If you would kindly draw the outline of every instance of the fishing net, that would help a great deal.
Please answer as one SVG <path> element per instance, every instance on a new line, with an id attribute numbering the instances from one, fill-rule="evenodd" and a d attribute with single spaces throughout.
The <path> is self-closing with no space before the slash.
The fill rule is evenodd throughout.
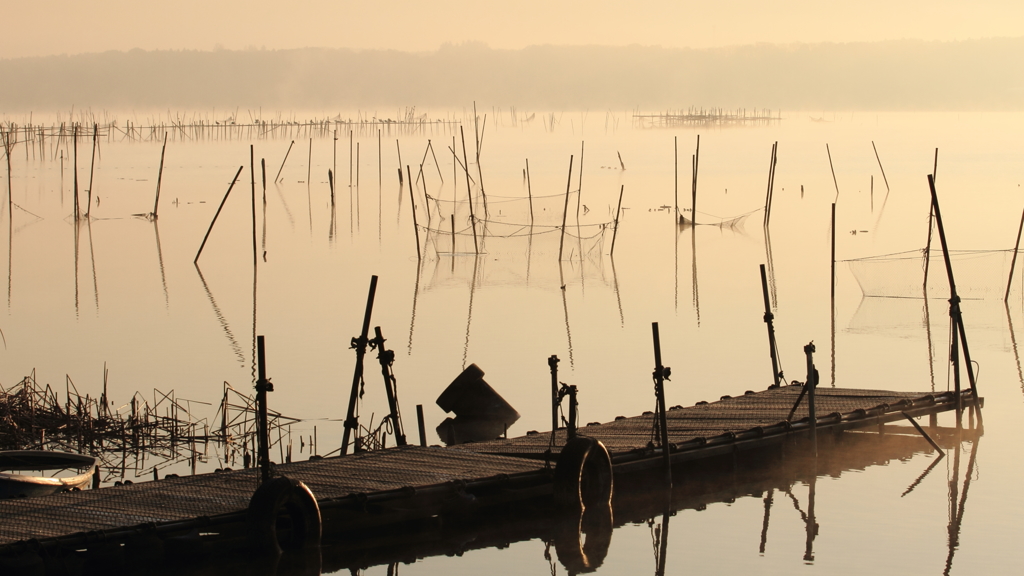
<path id="1" fill-rule="evenodd" d="M 700 221 L 695 224 L 698 226 L 711 226 L 726 230 L 742 232 L 746 221 L 749 216 L 762 210 L 763 209 L 757 209 L 737 216 L 726 218 L 713 215 L 702 212 L 698 212 Z M 679 214 L 679 226 L 684 229 L 690 228 L 694 226 L 693 220 L 685 215 Z"/>
<path id="2" fill-rule="evenodd" d="M 567 200 L 565 195 L 555 195 L 527 198 L 489 195 L 486 200 L 478 193 L 472 201 L 429 198 L 430 219 L 423 228 L 427 236 L 427 244 L 438 257 L 458 256 L 480 253 L 502 261 L 517 259 L 559 259 L 569 261 L 600 260 L 604 250 L 605 235 L 613 229 L 612 221 L 601 221 L 579 202 L 578 192 L 571 192 Z"/>
<path id="3" fill-rule="evenodd" d="M 899 298 L 922 298 L 927 294 L 927 298 L 949 298 L 950 291 L 942 252 L 933 248 L 927 257 L 924 249 L 846 260 L 863 294 L 868 297 Z M 1002 250 L 968 250 L 950 251 L 950 259 L 956 282 L 957 291 L 962 299 L 1002 298 L 1005 293 L 1014 254 L 1014 249 Z M 1013 292 L 1020 292 L 1021 278 L 1024 267 L 1021 262 L 1016 262 Z M 927 293 L 925 287 L 925 270 L 927 264 L 928 270 Z"/>

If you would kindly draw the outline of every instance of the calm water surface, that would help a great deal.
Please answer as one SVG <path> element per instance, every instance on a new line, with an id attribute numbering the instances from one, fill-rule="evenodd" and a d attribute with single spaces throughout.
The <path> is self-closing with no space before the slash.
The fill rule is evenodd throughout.
<path id="1" fill-rule="evenodd" d="M 196 418 L 212 419 L 225 382 L 246 394 L 251 389 L 254 322 L 250 143 L 256 159 L 258 244 L 255 332 L 266 336 L 272 408 L 303 420 L 291 427 L 295 447 L 316 428 L 320 454 L 338 447 L 352 373 L 351 337 L 358 335 L 371 274 L 380 276 L 373 319 L 398 355 L 394 366 L 408 432 L 415 433 L 414 405 L 423 404 L 431 443 L 439 442 L 431 429 L 446 416 L 433 400 L 469 362 L 481 366 L 488 380 L 523 416 L 509 434 L 547 428 L 548 355 L 561 357 L 561 380 L 579 386 L 582 421 L 604 421 L 653 409 L 651 322 L 659 322 L 665 363 L 674 369 L 667 402 L 684 405 L 766 387 L 771 381 L 757 265 L 770 263 L 778 340 L 787 378 L 802 380 L 802 346 L 813 339 L 824 384 L 838 386 L 918 391 L 949 390 L 947 303 L 913 298 L 865 298 L 847 264 L 837 267 L 835 361 L 830 354 L 829 249 L 831 204 L 837 197 L 837 258 L 842 260 L 922 248 L 928 233 L 928 182 L 939 147 L 937 183 L 950 246 L 956 249 L 1012 249 L 1024 200 L 1023 115 L 966 113 L 849 113 L 824 116 L 790 113 L 778 125 L 742 128 L 640 129 L 624 113 L 568 113 L 513 124 L 508 111 L 489 110 L 481 162 L 492 226 L 482 256 L 473 257 L 464 174 L 454 174 L 451 127 L 382 136 L 359 134 L 358 186 L 349 187 L 349 135 L 312 135 L 297 132 L 274 138 L 191 138 L 169 133 L 157 223 L 132 215 L 152 211 L 161 142 L 102 138 L 94 178 L 91 223 L 74 226 L 71 162 L 18 146 L 12 155 L 13 201 L 9 242 L 1 383 L 7 388 L 35 369 L 38 381 L 62 389 L 67 376 L 82 393 L 100 394 L 105 362 L 114 407 L 158 389 L 190 400 Z M 791 494 L 775 489 L 766 544 L 761 552 L 767 492 L 680 510 L 672 518 L 665 562 L 668 572 L 863 574 L 938 574 L 948 569 L 950 573 L 1015 573 L 1020 564 L 1023 463 L 1018 441 L 1023 385 L 1013 326 L 1024 326 L 1020 274 L 1004 307 L 1005 263 L 963 274 L 980 290 L 962 305 L 973 357 L 980 367 L 979 391 L 986 397 L 985 434 L 979 443 L 964 442 L 958 470 L 950 454 L 906 496 L 900 496 L 936 458 L 924 445 L 872 466 L 819 477 L 814 486 L 818 529 L 812 559 L 805 559 L 808 478 L 797 474 L 782 480 Z M 545 558 L 545 542 L 536 539 L 398 566 L 402 574 L 565 572 Z M 629 523 L 615 530 L 601 574 L 657 570 L 653 532 L 664 519 L 654 515 L 652 522 Z M 422 232 L 423 259 L 418 261 L 408 191 L 397 182 L 398 148 L 415 177 L 429 139 L 436 154 L 424 167 L 433 233 Z M 678 138 L 680 206 L 690 208 L 690 161 L 699 133 L 698 222 L 716 222 L 752 213 L 736 226 L 698 226 L 694 232 L 674 226 L 674 138 Z M 361 411 L 363 423 L 386 412 L 383 389 L 371 368 Z M 570 189 L 583 191 L 570 197 L 570 236 L 560 264 L 558 234 L 570 156 L 575 156 Z M 770 238 L 761 226 L 771 146 L 779 142 Z M 238 166 L 245 166 L 196 267 L 191 261 Z M 920 263 L 880 273 L 879 283 L 920 282 Z M 268 182 L 264 209 L 259 162 L 265 158 L 270 181 L 295 139 L 279 183 Z M 623 186 L 623 213 L 612 259 L 609 223 Z M 90 142 L 79 142 L 79 187 L 88 187 Z M 537 227 L 531 241 L 524 167 L 528 158 Z M 333 209 L 326 170 L 337 165 L 338 179 Z M 459 232 L 453 255 L 450 219 L 454 202 Z M 466 121 L 468 150 L 474 150 L 471 116 L 448 115 Z M 201 470 L 223 466 L 212 449 Z M 428 213 L 418 197 L 417 217 L 424 226 Z M 942 287 L 943 269 L 935 268 L 932 281 Z M 388 566 L 374 566 L 366 574 L 388 574 Z M 183 461 L 163 471 L 187 473 Z M 963 486 L 973 452 L 969 491 Z"/>

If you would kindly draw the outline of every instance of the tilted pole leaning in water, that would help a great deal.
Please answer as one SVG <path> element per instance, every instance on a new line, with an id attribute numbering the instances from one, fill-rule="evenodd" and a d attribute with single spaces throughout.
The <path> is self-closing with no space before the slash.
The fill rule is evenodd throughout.
<path id="1" fill-rule="evenodd" d="M 363 375 L 363 363 L 368 341 L 368 334 L 378 276 L 373 275 L 371 279 L 365 312 L 360 336 L 352 339 L 350 347 L 356 350 L 356 361 L 348 408 L 344 425 L 343 441 L 340 450 L 340 456 L 346 456 L 352 430 L 358 429 L 358 420 L 354 413 L 358 399 L 360 385 Z"/>

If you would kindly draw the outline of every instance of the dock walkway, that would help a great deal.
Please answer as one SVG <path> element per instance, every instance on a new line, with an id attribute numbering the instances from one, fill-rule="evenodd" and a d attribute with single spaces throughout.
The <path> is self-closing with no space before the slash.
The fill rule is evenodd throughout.
<path id="1" fill-rule="evenodd" d="M 354 519 L 379 525 L 450 511 L 453 499 L 506 503 L 551 494 L 552 471 L 546 464 L 566 442 L 566 430 L 559 429 L 552 446 L 550 433 L 530 433 L 522 437 L 448 447 L 405 447 L 275 466 L 275 473 L 306 483 L 324 511 L 325 530 L 347 529 Z M 86 542 L 124 539 L 142 529 L 180 531 L 219 523 L 242 522 L 259 480 L 257 468 L 176 478 L 50 496 L 0 501 L 0 554 L 28 540 L 64 547 L 86 547 Z M 671 457 L 674 463 L 762 447 L 806 434 L 810 426 L 805 399 L 790 422 L 785 421 L 800 392 L 800 386 L 788 386 L 686 407 L 672 407 L 667 413 Z M 820 432 L 861 428 L 956 409 L 959 401 L 954 393 L 899 392 L 819 387 L 816 393 L 817 428 Z M 579 433 L 599 440 L 608 448 L 616 474 L 664 465 L 654 431 L 655 413 L 638 416 L 580 427 Z M 961 408 L 981 403 L 967 389 L 959 398 Z"/>

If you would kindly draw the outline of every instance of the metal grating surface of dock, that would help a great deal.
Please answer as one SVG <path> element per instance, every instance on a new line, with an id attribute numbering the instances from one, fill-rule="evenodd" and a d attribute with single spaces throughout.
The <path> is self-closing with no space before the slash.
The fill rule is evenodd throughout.
<path id="1" fill-rule="evenodd" d="M 246 510 L 258 482 L 258 469 L 247 469 L 221 473 L 205 474 L 34 498 L 0 500 L 0 546 L 27 539 L 44 539 L 85 532 L 150 523 L 165 523 Z M 431 486 L 459 480 L 468 481 L 500 475 L 537 471 L 541 465 L 528 460 L 437 448 L 405 447 L 340 457 L 278 465 L 275 472 L 305 483 L 319 500 L 405 488 Z"/>
<path id="2" fill-rule="evenodd" d="M 760 427 L 777 425 L 786 419 L 800 393 L 801 385 L 791 385 L 687 407 L 675 407 L 667 411 L 667 425 L 670 443 L 677 445 L 700 438 L 707 439 L 731 433 L 739 433 Z M 819 387 L 816 391 L 816 413 L 819 419 L 830 414 L 848 414 L 858 411 L 884 407 L 885 412 L 899 411 L 910 405 L 932 404 L 943 396 L 939 393 L 919 392 L 907 392 Z M 613 457 L 618 454 L 649 448 L 650 443 L 659 444 L 655 435 L 655 414 L 648 413 L 640 416 L 624 418 L 618 417 L 614 422 L 579 426 L 578 433 L 602 441 Z M 542 456 L 549 448 L 551 441 L 550 431 L 502 440 L 457 445 L 454 449 L 490 454 L 503 454 L 531 457 Z M 792 421 L 796 423 L 808 417 L 808 404 L 806 396 L 794 414 Z M 566 432 L 561 428 L 557 433 L 552 452 L 557 454 L 566 441 Z"/>

